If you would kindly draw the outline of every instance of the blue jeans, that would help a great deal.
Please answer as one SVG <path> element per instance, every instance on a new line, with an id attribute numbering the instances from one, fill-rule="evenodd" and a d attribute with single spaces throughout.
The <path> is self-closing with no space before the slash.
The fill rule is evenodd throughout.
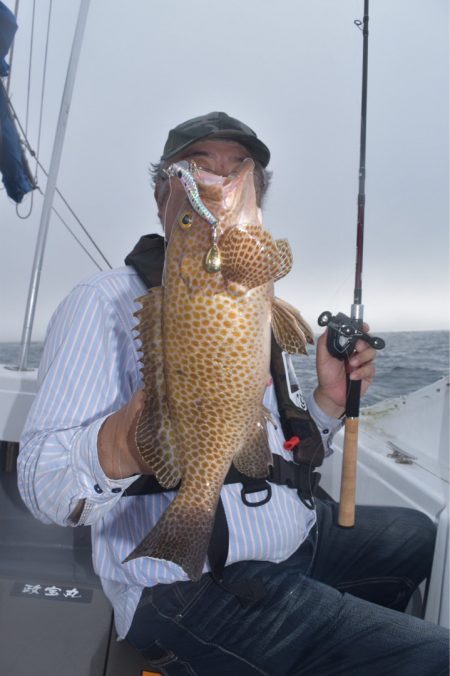
<path id="1" fill-rule="evenodd" d="M 336 504 L 317 501 L 318 525 L 299 549 L 287 560 L 279 564 L 251 561 L 234 564 L 225 568 L 224 581 L 228 583 L 257 575 L 263 581 L 267 592 L 265 597 L 252 606 L 244 608 L 236 597 L 224 590 L 207 574 L 198 583 L 184 582 L 152 587 L 144 591 L 126 639 L 149 659 L 149 665 L 164 675 L 241 676 L 260 674 L 272 676 L 298 675 L 307 676 L 337 675 L 346 676 L 442 676 L 448 673 L 448 632 L 443 628 L 402 613 L 414 589 L 429 574 L 434 548 L 435 528 L 427 517 L 414 510 L 399 508 L 357 507 L 355 528 L 343 529 L 336 525 Z"/>

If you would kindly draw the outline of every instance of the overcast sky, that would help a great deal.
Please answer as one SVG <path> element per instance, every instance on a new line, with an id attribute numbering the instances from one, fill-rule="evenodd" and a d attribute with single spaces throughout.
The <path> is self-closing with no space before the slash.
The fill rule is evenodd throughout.
<path id="1" fill-rule="evenodd" d="M 249 124 L 272 150 L 273 183 L 266 203 L 265 224 L 276 237 L 288 237 L 294 252 L 294 271 L 277 285 L 277 294 L 296 305 L 315 328 L 318 314 L 325 309 L 348 312 L 353 298 L 360 124 L 362 35 L 352 21 L 362 17 L 363 0 L 229 0 L 225 3 L 214 0 L 129 0 L 92 0 L 57 185 L 113 265 L 117 267 L 142 233 L 160 232 L 147 173 L 149 162 L 158 160 L 169 129 L 185 119 L 214 110 L 223 110 Z M 449 13 L 447 0 L 372 0 L 370 10 L 365 253 L 363 272 L 364 315 L 374 331 L 448 328 L 449 196 Z M 0 340 L 19 340 L 42 204 L 42 196 L 36 193 L 30 218 L 19 220 L 14 205 L 3 190 L 0 194 Z M 50 224 L 33 339 L 42 339 L 49 319 L 57 305 L 77 282 L 97 270 L 54 215 Z M 78 6 L 77 0 L 53 0 L 40 153 L 41 162 L 48 167 Z M 32 0 L 21 0 L 10 93 L 20 118 L 25 125 Z M 38 0 L 33 52 L 28 131 L 30 143 L 36 150 L 48 0 Z M 54 204 L 78 233 L 78 227 L 58 198 Z M 23 215 L 31 208 L 28 196 L 18 210 Z M 39 186 L 45 190 L 45 175 L 38 173 Z M 5 0 L 12 10 L 15 0 Z"/>

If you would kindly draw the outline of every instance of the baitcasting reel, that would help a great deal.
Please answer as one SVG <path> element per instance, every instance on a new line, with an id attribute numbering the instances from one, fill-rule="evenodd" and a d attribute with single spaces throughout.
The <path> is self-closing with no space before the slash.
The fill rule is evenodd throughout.
<path id="1" fill-rule="evenodd" d="M 332 356 L 342 360 L 350 357 L 354 351 L 357 340 L 361 339 L 368 343 L 375 349 L 380 350 L 385 347 L 385 342 L 382 338 L 370 335 L 362 330 L 360 320 L 351 318 L 341 312 L 334 316 L 330 311 L 323 311 L 318 318 L 318 324 L 321 326 L 328 326 L 327 343 L 328 350 Z"/>

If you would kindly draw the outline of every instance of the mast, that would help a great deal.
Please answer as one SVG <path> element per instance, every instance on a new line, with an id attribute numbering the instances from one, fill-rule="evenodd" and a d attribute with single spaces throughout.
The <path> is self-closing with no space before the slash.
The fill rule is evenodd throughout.
<path id="1" fill-rule="evenodd" d="M 46 188 L 41 215 L 28 294 L 22 333 L 21 348 L 17 370 L 22 371 L 27 370 L 27 362 L 36 306 L 50 217 L 56 186 L 71 102 L 86 23 L 90 0 L 80 0 L 79 10 L 61 103 Z"/>

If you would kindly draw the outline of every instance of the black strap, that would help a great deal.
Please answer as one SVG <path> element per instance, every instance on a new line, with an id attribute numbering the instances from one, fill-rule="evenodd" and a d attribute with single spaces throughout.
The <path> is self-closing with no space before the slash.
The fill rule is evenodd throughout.
<path id="1" fill-rule="evenodd" d="M 229 543 L 229 531 L 222 499 L 220 497 L 216 511 L 214 525 L 208 549 L 208 557 L 211 568 L 211 572 L 216 581 L 221 581 L 221 577 L 224 569 L 228 553 Z"/>
<path id="2" fill-rule="evenodd" d="M 242 483 L 241 497 L 245 505 L 249 507 L 256 507 L 266 503 L 270 500 L 272 492 L 271 483 L 287 486 L 296 490 L 303 503 L 310 509 L 314 509 L 314 501 L 313 496 L 320 479 L 320 474 L 313 472 L 311 467 L 295 464 L 274 453 L 273 462 L 267 479 L 254 479 L 241 474 L 232 464 L 223 483 Z M 246 608 L 256 603 L 266 595 L 266 590 L 261 578 L 244 578 L 232 583 L 226 583 L 222 580 L 229 547 L 229 530 L 222 500 L 219 496 L 213 528 L 208 549 L 208 557 L 214 582 L 226 591 L 236 596 L 242 607 Z M 123 496 L 140 495 L 159 493 L 168 491 L 159 484 L 154 476 L 142 476 L 137 480 L 124 492 Z M 266 493 L 259 501 L 252 500 L 249 496 L 256 492 Z M 175 488 L 170 490 L 178 490 L 180 483 Z"/>
<path id="3" fill-rule="evenodd" d="M 313 497 L 320 479 L 320 474 L 316 472 L 309 465 L 300 465 L 286 460 L 279 455 L 273 453 L 273 465 L 270 469 L 267 479 L 255 479 L 242 474 L 232 464 L 225 479 L 224 484 L 237 483 L 242 483 L 241 497 L 246 506 L 257 507 L 269 501 L 271 496 L 271 483 L 288 486 L 289 488 L 296 489 L 301 500 L 310 509 L 314 509 Z M 168 489 L 161 486 L 153 475 L 149 476 L 142 476 L 138 479 L 123 493 L 123 497 L 154 494 L 179 489 L 180 483 L 172 489 Z M 252 500 L 249 496 L 256 492 L 263 492 L 267 493 L 258 501 Z"/>
<path id="4" fill-rule="evenodd" d="M 271 360 L 270 367 L 274 385 L 281 425 L 286 440 L 294 442 L 292 446 L 294 460 L 300 464 L 317 467 L 322 464 L 324 456 L 324 449 L 321 435 L 304 402 L 302 407 L 297 406 L 291 398 L 290 391 L 296 390 L 290 384 L 283 357 L 283 353 L 276 341 L 272 332 L 271 343 Z"/>
<path id="5" fill-rule="evenodd" d="M 213 529 L 208 549 L 208 557 L 211 569 L 211 575 L 215 583 L 227 592 L 235 596 L 244 609 L 256 603 L 265 596 L 267 592 L 262 581 L 259 577 L 251 578 L 244 578 L 231 583 L 224 582 L 223 577 L 223 573 L 228 553 L 229 541 L 229 531 L 225 512 L 221 498 L 219 498 Z"/>

